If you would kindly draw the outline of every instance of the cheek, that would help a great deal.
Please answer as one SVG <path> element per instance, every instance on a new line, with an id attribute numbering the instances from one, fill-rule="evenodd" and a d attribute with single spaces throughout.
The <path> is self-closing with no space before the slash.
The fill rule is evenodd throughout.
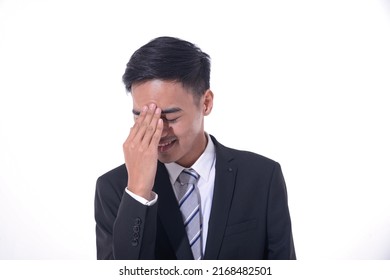
<path id="1" fill-rule="evenodd" d="M 189 128 L 190 129 L 186 123 L 181 122 L 179 123 L 171 124 L 169 125 L 169 129 L 170 133 L 171 133 L 180 138 L 181 138 L 185 137 L 188 133 Z"/>
<path id="2" fill-rule="evenodd" d="M 201 126 L 199 122 L 194 120 L 188 120 L 190 121 L 183 122 L 177 125 L 174 129 L 175 134 L 179 137 L 187 142 L 192 142 L 199 132 L 201 128 Z"/>
<path id="3" fill-rule="evenodd" d="M 194 132 L 195 128 L 194 122 L 190 121 L 182 121 L 169 125 L 169 131 L 173 134 L 182 139 L 184 139 L 191 136 Z"/>
<path id="4" fill-rule="evenodd" d="M 189 115 L 182 116 L 176 123 L 168 124 L 169 130 L 169 134 L 172 134 L 176 136 L 182 140 L 186 140 L 190 141 L 198 134 L 201 129 L 202 131 L 202 117 L 198 114 L 187 114 Z"/>

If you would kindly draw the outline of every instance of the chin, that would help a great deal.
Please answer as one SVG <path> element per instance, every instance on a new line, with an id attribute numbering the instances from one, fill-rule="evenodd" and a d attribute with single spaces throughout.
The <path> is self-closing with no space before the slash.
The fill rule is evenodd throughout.
<path id="1" fill-rule="evenodd" d="M 176 161 L 176 159 L 168 155 L 159 155 L 158 158 L 158 160 L 162 163 L 166 164 L 167 163 L 171 163 Z"/>

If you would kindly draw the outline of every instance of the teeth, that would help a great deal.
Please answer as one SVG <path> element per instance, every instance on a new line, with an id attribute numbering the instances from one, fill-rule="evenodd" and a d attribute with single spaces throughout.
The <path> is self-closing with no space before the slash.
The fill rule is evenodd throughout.
<path id="1" fill-rule="evenodd" d="M 166 143 L 161 143 L 157 146 L 162 147 L 167 146 L 167 145 L 171 144 L 174 140 L 171 141 Z"/>

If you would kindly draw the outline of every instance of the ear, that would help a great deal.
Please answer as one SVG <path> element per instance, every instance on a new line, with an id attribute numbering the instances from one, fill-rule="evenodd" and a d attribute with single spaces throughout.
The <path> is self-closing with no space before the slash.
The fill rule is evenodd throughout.
<path id="1" fill-rule="evenodd" d="M 202 101 L 203 99 L 203 105 L 202 103 L 203 109 L 203 114 L 206 116 L 210 114 L 212 110 L 213 106 L 213 100 L 214 96 L 213 92 L 209 89 L 208 89 L 203 96 Z"/>

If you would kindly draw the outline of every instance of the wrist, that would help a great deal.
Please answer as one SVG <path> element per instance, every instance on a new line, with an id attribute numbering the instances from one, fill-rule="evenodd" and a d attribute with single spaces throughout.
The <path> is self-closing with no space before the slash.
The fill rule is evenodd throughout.
<path id="1" fill-rule="evenodd" d="M 141 189 L 137 188 L 134 188 L 129 185 L 127 186 L 127 190 L 128 190 L 134 194 L 145 199 L 145 200 L 150 201 L 152 200 L 154 196 L 152 195 L 152 191 L 150 190 Z"/>

